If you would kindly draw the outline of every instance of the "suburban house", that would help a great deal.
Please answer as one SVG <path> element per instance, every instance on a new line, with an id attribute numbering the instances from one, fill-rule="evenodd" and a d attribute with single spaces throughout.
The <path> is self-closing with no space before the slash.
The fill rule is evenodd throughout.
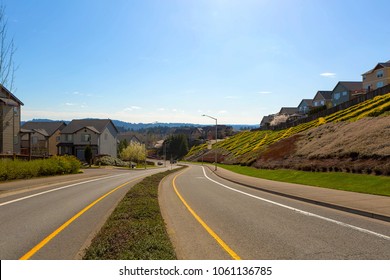
<path id="1" fill-rule="evenodd" d="M 2 85 L 0 83 L 0 154 L 20 154 L 20 133 L 21 111 L 21 106 L 24 105 L 21 101 Z"/>
<path id="2" fill-rule="evenodd" d="M 362 73 L 363 84 L 363 88 L 368 91 L 374 90 L 376 89 L 387 85 L 390 84 L 390 60 L 384 63 L 378 63 L 374 68 L 367 72 L 363 74 Z"/>
<path id="3" fill-rule="evenodd" d="M 179 134 L 186 135 L 189 142 L 191 142 L 205 137 L 205 132 L 202 128 L 194 127 L 181 127 L 183 128 L 179 128 L 175 129 L 174 134 L 177 135 L 181 135 Z M 215 127 L 213 127 L 212 129 L 213 133 L 215 131 Z M 218 128 L 222 127 L 219 124 Z"/>
<path id="4" fill-rule="evenodd" d="M 302 100 L 298 106 L 298 110 L 299 114 L 305 115 L 305 114 L 309 113 L 309 112 L 313 107 L 313 100 L 311 99 L 302 99 Z"/>
<path id="5" fill-rule="evenodd" d="M 287 116 L 297 114 L 299 112 L 297 107 L 282 107 L 278 114 L 279 115 L 289 115 Z"/>
<path id="6" fill-rule="evenodd" d="M 363 82 L 359 82 L 339 81 L 335 87 L 332 92 L 332 102 L 333 106 L 335 106 L 353 99 L 358 96 L 362 94 L 365 94 L 366 92 L 363 88 Z"/>
<path id="7" fill-rule="evenodd" d="M 125 132 L 117 135 L 118 141 L 126 140 L 129 144 L 133 142 L 134 143 L 142 144 L 142 142 L 134 133 L 130 132 Z"/>
<path id="8" fill-rule="evenodd" d="M 271 125 L 271 123 L 274 119 L 275 115 L 271 114 L 272 115 L 264 116 L 260 124 L 260 128 L 263 129 L 269 129 Z"/>
<path id="9" fill-rule="evenodd" d="M 313 99 L 313 107 L 317 107 L 326 106 L 326 108 L 331 108 L 332 106 L 332 91 L 326 91 L 320 90 L 322 91 L 317 91 L 317 92 Z"/>
<path id="10" fill-rule="evenodd" d="M 92 156 L 94 157 L 98 155 L 109 155 L 113 157 L 117 157 L 117 140 L 118 130 L 111 120 L 107 119 L 84 119 L 80 120 L 73 120 L 61 131 L 60 138 L 60 142 L 58 145 L 58 155 L 73 155 L 82 161 L 85 161 L 84 153 L 87 146 L 90 146 L 92 150 Z"/>
<path id="11" fill-rule="evenodd" d="M 62 129 L 66 127 L 66 123 L 62 121 L 44 122 L 35 122 L 31 121 L 24 124 L 21 129 L 22 133 L 21 140 L 21 153 L 24 154 L 38 156 L 48 156 L 57 155 L 58 150 L 57 147 L 60 141 L 60 133 Z"/>

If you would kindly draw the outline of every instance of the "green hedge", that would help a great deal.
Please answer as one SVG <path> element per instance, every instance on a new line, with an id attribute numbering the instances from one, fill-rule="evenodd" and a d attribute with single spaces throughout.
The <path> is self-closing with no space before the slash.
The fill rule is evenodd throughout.
<path id="1" fill-rule="evenodd" d="M 73 174 L 78 173 L 81 167 L 81 163 L 76 157 L 72 156 L 55 156 L 48 159 L 43 159 L 30 161 L 16 160 L 4 159 L 0 160 L 0 181 L 4 181 L 18 179 L 26 179 L 35 177 L 56 175 L 65 174 Z"/>

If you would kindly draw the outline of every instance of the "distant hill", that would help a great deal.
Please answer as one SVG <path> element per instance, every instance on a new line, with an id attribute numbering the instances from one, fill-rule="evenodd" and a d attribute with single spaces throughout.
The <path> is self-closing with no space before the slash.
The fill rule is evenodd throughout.
<path id="1" fill-rule="evenodd" d="M 159 127 L 177 128 L 178 127 L 200 127 L 205 126 L 200 124 L 186 123 L 156 123 L 158 122 L 152 123 L 131 123 L 118 120 L 112 120 L 114 124 L 120 131 L 124 131 L 131 130 L 136 131 L 150 128 Z M 248 130 L 252 129 L 257 128 L 260 126 L 258 125 L 250 125 L 246 124 L 238 125 L 228 125 L 230 124 L 226 125 L 229 126 L 233 127 L 233 130 Z M 41 119 L 33 119 L 32 122 L 46 122 L 57 121 L 59 120 Z M 61 120 L 68 124 L 71 121 L 67 121 Z M 22 125 L 27 121 L 22 121 L 21 123 Z"/>

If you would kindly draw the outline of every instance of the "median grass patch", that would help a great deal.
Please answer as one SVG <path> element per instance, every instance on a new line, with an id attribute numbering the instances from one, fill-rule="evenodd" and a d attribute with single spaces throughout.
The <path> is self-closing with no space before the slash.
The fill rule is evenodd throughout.
<path id="1" fill-rule="evenodd" d="M 166 231 L 165 224 L 161 214 L 158 202 L 158 187 L 162 179 L 168 175 L 181 169 L 170 170 L 147 177 L 133 187 L 125 196 L 110 216 L 85 253 L 83 259 L 92 260 L 176 260 L 176 255 L 173 246 Z"/>
<path id="2" fill-rule="evenodd" d="M 219 166 L 228 170 L 241 174 L 254 177 L 277 181 L 301 184 L 348 191 L 379 195 L 390 196 L 390 177 L 359 174 L 353 174 L 338 172 L 329 172 L 325 173 L 319 172 L 310 172 L 290 170 L 281 169 L 275 170 L 259 169 L 251 167 L 232 165 L 221 165 Z"/>

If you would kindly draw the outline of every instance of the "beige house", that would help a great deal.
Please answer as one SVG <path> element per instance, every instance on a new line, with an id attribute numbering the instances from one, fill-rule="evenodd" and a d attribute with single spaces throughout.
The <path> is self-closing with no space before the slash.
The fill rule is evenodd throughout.
<path id="1" fill-rule="evenodd" d="M 377 89 L 387 85 L 390 84 L 390 60 L 384 63 L 378 63 L 374 68 L 367 72 L 363 74 L 362 73 L 363 84 L 363 88 L 369 91 Z"/>
<path id="2" fill-rule="evenodd" d="M 21 146 L 21 150 L 23 154 L 38 156 L 48 156 L 57 155 L 57 146 L 60 141 L 60 133 L 62 129 L 66 127 L 66 123 L 61 121 L 45 122 L 36 122 L 30 121 L 23 124 L 22 129 Z"/>
<path id="3" fill-rule="evenodd" d="M 20 154 L 20 133 L 21 111 L 21 106 L 25 105 L 7 89 L 2 85 L 0 83 L 0 154 Z"/>
<path id="4" fill-rule="evenodd" d="M 100 155 L 109 155 L 113 157 L 117 157 L 117 140 L 118 130 L 112 121 L 108 119 L 83 119 L 81 120 L 73 120 L 61 131 L 59 144 L 57 146 L 59 155 L 73 155 L 82 161 L 85 161 L 85 150 L 87 146 L 91 147 L 93 157 Z"/>

